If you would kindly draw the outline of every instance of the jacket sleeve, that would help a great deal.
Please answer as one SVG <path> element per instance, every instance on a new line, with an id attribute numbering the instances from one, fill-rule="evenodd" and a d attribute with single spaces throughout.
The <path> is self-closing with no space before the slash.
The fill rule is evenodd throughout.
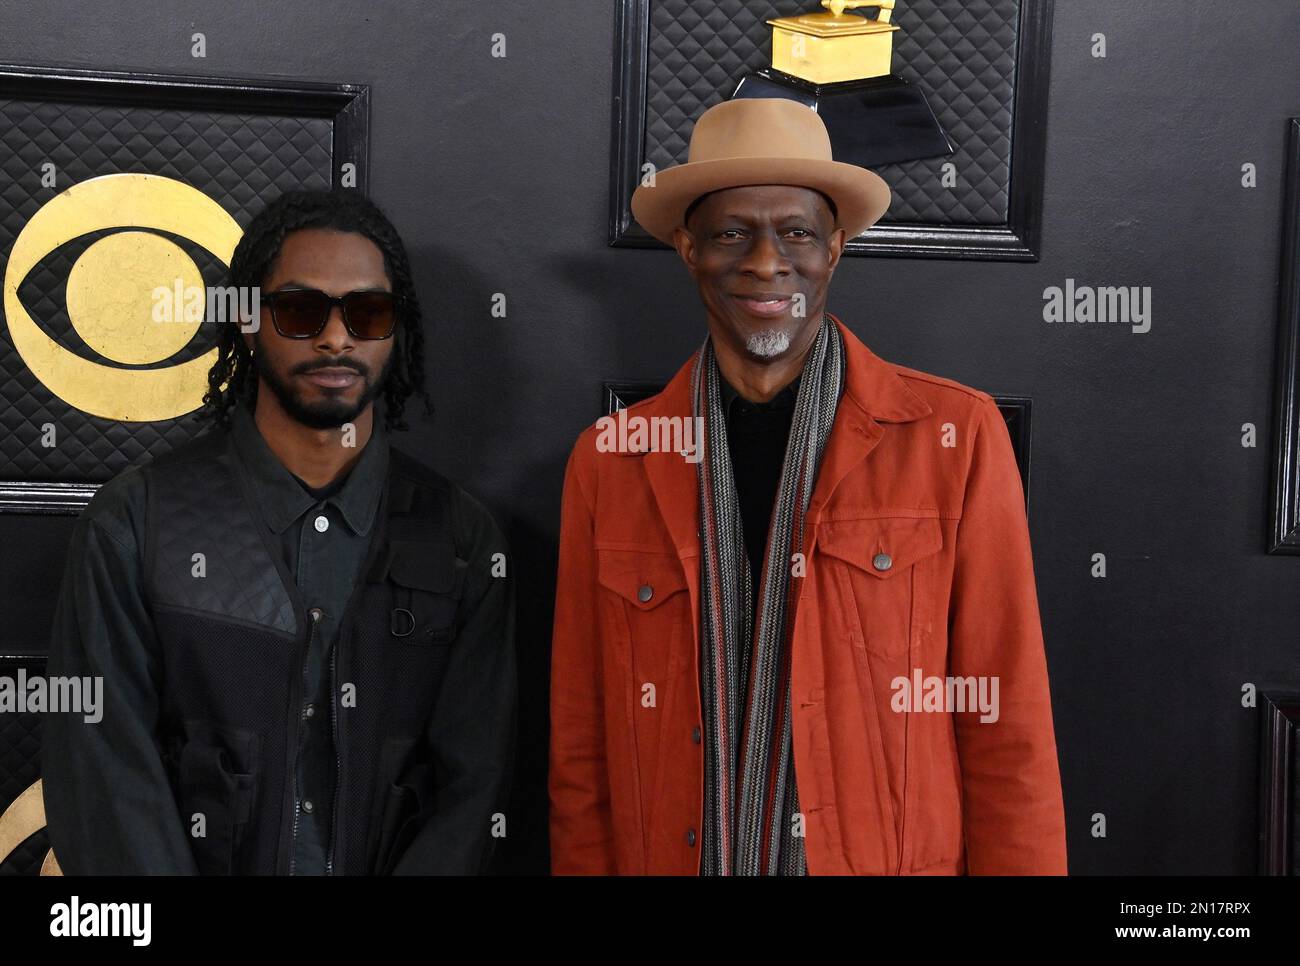
<path id="1" fill-rule="evenodd" d="M 487 873 L 497 839 L 508 831 L 505 810 L 510 790 L 516 743 L 517 690 L 515 644 L 515 595 L 513 569 L 505 539 L 485 509 L 465 493 L 458 493 L 458 527 L 470 549 L 460 623 L 427 732 L 436 779 L 432 810 L 392 870 L 394 875 L 454 874 L 470 875 Z"/>
<path id="2" fill-rule="evenodd" d="M 616 868 L 605 742 L 599 623 L 596 605 L 598 590 L 593 512 L 582 482 L 578 455 L 580 446 L 590 445 L 590 437 L 583 436 L 571 454 L 566 471 L 562 502 L 560 544 L 552 650 L 549 778 L 551 866 L 553 874 L 615 874 Z"/>
<path id="3" fill-rule="evenodd" d="M 137 543 L 119 521 L 94 519 L 116 488 L 107 483 L 74 528 L 55 614 L 47 671 L 50 677 L 90 677 L 102 681 L 102 694 L 95 714 L 60 711 L 43 719 L 42 777 L 49 838 L 61 868 L 67 874 L 197 874 L 197 866 L 156 743 L 161 671 L 158 644 L 143 590 L 143 569 Z"/>
<path id="4" fill-rule="evenodd" d="M 979 710 L 954 714 L 963 793 L 963 817 L 967 874 L 1063 874 L 1067 871 L 1064 816 L 1047 670 L 1022 485 L 1005 423 L 992 399 L 985 397 L 978 406 L 972 456 L 961 519 L 957 528 L 955 568 L 949 618 L 950 675 L 987 677 L 998 682 L 997 720 L 982 722 Z"/>

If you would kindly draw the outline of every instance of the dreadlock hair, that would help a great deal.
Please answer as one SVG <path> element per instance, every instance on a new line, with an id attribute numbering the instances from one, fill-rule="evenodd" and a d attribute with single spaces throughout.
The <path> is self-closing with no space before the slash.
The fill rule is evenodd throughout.
<path id="1" fill-rule="evenodd" d="M 328 191 L 294 191 L 281 194 L 252 219 L 235 250 L 230 265 L 227 284 L 242 292 L 261 286 L 273 270 L 285 237 L 296 230 L 319 228 L 362 234 L 380 248 L 397 303 L 393 355 L 383 393 L 386 405 L 385 426 L 390 429 L 409 429 L 402 416 L 407 398 L 414 393 L 424 398 L 426 416 L 434 411 L 424 385 L 422 317 L 414 286 L 407 252 L 394 227 L 376 205 L 355 191 L 337 189 Z M 234 317 L 222 321 L 217 341 L 218 357 L 208 374 L 209 387 L 196 418 L 214 421 L 219 428 L 228 428 L 231 407 L 241 402 L 252 412 L 258 392 L 257 370 Z"/>

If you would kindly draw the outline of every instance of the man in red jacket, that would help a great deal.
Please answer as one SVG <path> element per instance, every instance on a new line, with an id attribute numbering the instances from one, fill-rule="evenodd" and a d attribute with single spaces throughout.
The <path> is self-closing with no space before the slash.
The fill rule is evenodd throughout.
<path id="1" fill-rule="evenodd" d="M 661 394 L 583 432 L 569 457 L 564 491 L 552 672 L 550 778 L 552 863 L 556 873 L 785 874 L 1060 874 L 1066 871 L 1063 807 L 1023 492 L 1005 424 L 988 393 L 882 361 L 825 309 L 828 285 L 846 242 L 876 221 L 890 205 L 889 187 L 871 171 L 832 160 L 828 135 L 816 113 L 791 100 L 726 101 L 702 115 L 693 132 L 688 163 L 661 172 L 632 198 L 633 213 L 650 234 L 673 245 L 699 286 L 709 337 Z"/>

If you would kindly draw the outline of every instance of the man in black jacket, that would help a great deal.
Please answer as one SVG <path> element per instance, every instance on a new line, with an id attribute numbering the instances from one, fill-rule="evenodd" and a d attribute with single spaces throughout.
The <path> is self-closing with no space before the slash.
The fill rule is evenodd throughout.
<path id="1" fill-rule="evenodd" d="M 496 839 L 502 836 L 515 739 L 514 597 L 502 535 L 479 502 L 426 466 L 388 445 L 388 429 L 404 429 L 404 401 L 423 390 L 421 318 L 404 246 L 376 206 L 352 192 L 297 192 L 279 198 L 251 222 L 231 261 L 231 283 L 262 291 L 256 325 L 224 319 L 203 412 L 216 426 L 186 446 L 125 471 L 102 487 L 76 525 L 55 618 L 49 674 L 103 676 L 105 712 L 97 724 L 71 713 L 46 717 L 42 761 L 47 819 L 54 853 L 65 873 L 365 874 L 483 872 Z"/>

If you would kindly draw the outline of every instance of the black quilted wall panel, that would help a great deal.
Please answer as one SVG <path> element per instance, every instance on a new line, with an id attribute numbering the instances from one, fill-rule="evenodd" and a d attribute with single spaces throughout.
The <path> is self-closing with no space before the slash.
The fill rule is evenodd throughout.
<path id="1" fill-rule="evenodd" d="M 0 814 L 39 777 L 40 714 L 34 713 L 0 712 Z M 28 838 L 0 863 L 0 875 L 37 875 L 49 846 L 46 832 L 42 829 Z M 29 677 L 44 674 L 44 659 L 34 658 L 20 660 L 0 659 L 0 675 L 16 679 L 19 667 L 24 668 Z"/>
<path id="2" fill-rule="evenodd" d="M 1020 0 L 907 0 L 898 4 L 892 19 L 901 27 L 894 35 L 894 72 L 923 90 L 956 151 L 949 157 L 882 166 L 879 171 L 894 191 L 894 202 L 883 221 L 952 225 L 999 225 L 1008 222 L 1012 123 Z M 652 0 L 649 26 L 644 159 L 659 168 L 685 162 L 692 123 L 703 111 L 729 96 L 744 74 L 770 65 L 771 29 L 766 20 L 814 10 L 809 0 Z M 933 191 L 937 166 L 945 161 L 953 163 L 961 174 L 956 190 Z"/>

